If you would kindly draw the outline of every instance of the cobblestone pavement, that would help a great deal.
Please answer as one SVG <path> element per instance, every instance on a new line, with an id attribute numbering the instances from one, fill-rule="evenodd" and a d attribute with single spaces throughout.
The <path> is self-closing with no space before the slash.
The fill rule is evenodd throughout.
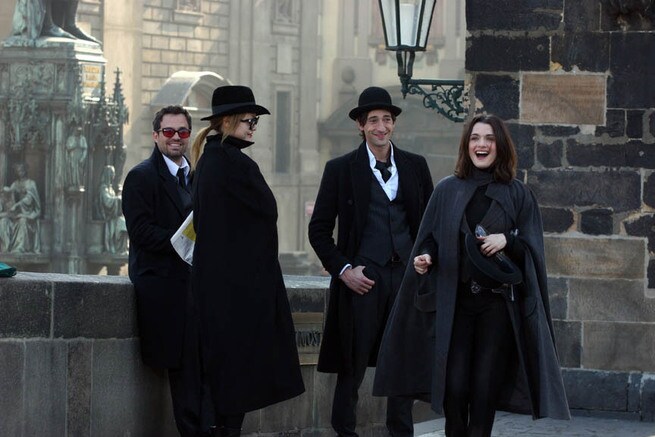
<path id="1" fill-rule="evenodd" d="M 591 417 L 573 416 L 571 421 L 560 421 L 546 418 L 535 421 L 529 416 L 498 412 L 492 433 L 492 437 L 543 437 L 547 436 L 568 437 L 589 437 L 593 436 L 612 437 L 655 437 L 655 422 L 644 422 Z M 423 437 L 444 437 L 444 418 L 415 424 L 415 435 Z"/>

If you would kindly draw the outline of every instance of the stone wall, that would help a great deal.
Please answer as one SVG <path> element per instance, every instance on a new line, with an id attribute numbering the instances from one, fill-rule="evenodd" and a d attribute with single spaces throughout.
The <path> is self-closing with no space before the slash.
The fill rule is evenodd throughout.
<path id="1" fill-rule="evenodd" d="M 471 80 L 472 108 L 478 112 L 495 113 L 508 121 L 519 152 L 520 177 L 530 185 L 540 203 L 544 220 L 552 310 L 556 325 L 562 364 L 572 369 L 566 373 L 567 387 L 577 394 L 570 397 L 572 408 L 584 408 L 580 402 L 597 399 L 591 409 L 612 410 L 619 404 L 631 415 L 640 409 L 634 403 L 634 385 L 653 388 L 653 380 L 641 379 L 641 372 L 655 372 L 655 136 L 655 88 L 652 81 L 655 70 L 655 2 L 537 0 L 525 2 L 503 0 L 494 3 L 492 13 L 488 1 L 467 0 L 468 43 L 465 64 Z M 622 393 L 620 399 L 597 395 L 598 388 L 612 385 Z M 585 369 L 599 369 L 618 373 L 607 374 Z M 641 399 L 653 405 L 654 400 Z"/>
<path id="2" fill-rule="evenodd" d="M 200 71 L 207 70 L 226 75 L 226 70 L 228 51 L 228 41 L 229 1 L 196 1 L 196 7 L 185 6 L 188 2 L 176 0 L 151 0 L 144 2 L 143 10 L 141 63 L 142 61 L 142 99 L 141 103 L 145 106 L 149 105 L 166 80 L 175 72 L 183 70 Z"/>
<path id="3" fill-rule="evenodd" d="M 127 277 L 19 273 L 16 277 L 0 280 L 0 435 L 21 437 L 102 436 L 112 437 L 125 435 L 166 437 L 178 435 L 173 422 L 166 373 L 145 367 L 140 359 L 133 289 Z M 286 277 L 296 330 L 306 392 L 297 398 L 247 415 L 243 433 L 330 435 L 329 422 L 334 376 L 316 373 L 315 365 L 325 306 L 327 281 L 323 278 Z M 370 397 L 361 403 L 360 426 L 370 429 L 382 427 L 384 400 Z M 369 374 L 363 389 L 370 393 L 372 380 Z"/>
<path id="4" fill-rule="evenodd" d="M 112 437 L 120 435 L 171 437 L 177 435 L 173 423 L 166 373 L 143 366 L 140 359 L 133 289 L 126 277 L 20 273 L 11 279 L 0 279 L 0 421 L 0 436 L 103 436 Z M 246 415 L 244 434 L 278 434 L 310 436 L 326 436 L 334 434 L 330 427 L 330 413 L 335 376 L 316 372 L 315 367 L 327 296 L 327 279 L 314 277 L 285 277 L 295 324 L 306 392 L 295 399 Z M 655 421 L 655 373 L 636 371 L 611 371 L 606 362 L 594 361 L 595 368 L 564 370 L 567 393 L 574 412 L 618 416 Z M 358 425 L 364 434 L 383 432 L 384 399 L 370 397 L 373 372 L 369 372 L 361 390 Z M 607 344 L 602 322 L 593 322 L 587 329 L 589 348 L 601 349 Z M 575 339 L 580 330 L 574 323 L 559 322 L 556 327 L 558 338 Z M 615 326 L 628 344 L 651 341 L 636 329 L 623 330 L 623 326 Z M 414 408 L 415 422 L 435 418 L 425 403 L 417 402 Z M 554 306 L 558 305 L 563 280 L 557 280 L 559 287 L 553 287 Z M 575 349 L 575 341 L 564 340 L 561 345 L 562 351 Z"/>

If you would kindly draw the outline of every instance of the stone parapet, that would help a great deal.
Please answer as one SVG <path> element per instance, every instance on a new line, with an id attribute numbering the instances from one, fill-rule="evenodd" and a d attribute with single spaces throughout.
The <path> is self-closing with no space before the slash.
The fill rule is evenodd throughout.
<path id="1" fill-rule="evenodd" d="M 173 436 L 177 435 L 173 421 L 166 371 L 147 368 L 141 363 L 132 284 L 126 277 L 20 273 L 16 277 L 0 280 L 0 376 L 0 435 L 15 436 Z M 615 415 L 634 419 L 655 420 L 655 370 L 652 344 L 655 340 L 653 307 L 634 303 L 640 299 L 638 283 L 631 281 L 589 282 L 583 279 L 552 277 L 550 281 L 556 332 L 566 385 L 572 409 L 589 414 Z M 318 373 L 315 366 L 328 296 L 328 278 L 287 276 L 285 280 L 295 323 L 306 392 L 297 398 L 246 415 L 244 434 L 281 434 L 313 437 L 332 435 L 330 415 L 335 375 Z M 385 399 L 370 396 L 374 371 L 370 368 L 361 390 L 358 427 L 366 436 L 384 433 Z M 417 402 L 414 410 L 416 422 L 436 417 L 426 404 Z M 605 299 L 622 299 L 625 308 L 618 310 L 598 310 Z M 635 323 L 632 319 L 650 320 L 650 323 Z M 602 389 L 603 398 L 596 392 Z M 594 289 L 598 295 L 594 303 Z"/>

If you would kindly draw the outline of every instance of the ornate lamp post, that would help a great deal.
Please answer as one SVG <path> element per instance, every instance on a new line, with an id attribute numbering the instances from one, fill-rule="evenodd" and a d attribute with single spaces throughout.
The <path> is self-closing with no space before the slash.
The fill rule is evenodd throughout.
<path id="1" fill-rule="evenodd" d="M 436 110 L 444 116 L 453 121 L 463 121 L 467 111 L 463 108 L 464 86 L 464 80 L 412 79 L 414 59 L 416 51 L 425 51 L 431 22 L 437 0 L 379 0 L 385 38 L 386 50 L 395 51 L 398 65 L 398 73 L 402 86 L 401 90 L 405 98 L 407 94 L 418 94 L 423 96 L 424 107 Z M 431 92 L 424 90 L 421 85 L 431 86 Z"/>

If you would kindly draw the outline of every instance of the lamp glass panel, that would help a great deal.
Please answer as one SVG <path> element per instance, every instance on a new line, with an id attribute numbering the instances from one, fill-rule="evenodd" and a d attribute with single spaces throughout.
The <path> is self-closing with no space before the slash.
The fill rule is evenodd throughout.
<path id="1" fill-rule="evenodd" d="M 405 46 L 414 47 L 416 43 L 418 24 L 418 17 L 420 9 L 417 1 L 404 0 L 399 3 L 400 23 L 400 45 Z"/>
<path id="2" fill-rule="evenodd" d="M 380 0 L 380 8 L 382 16 L 387 45 L 390 48 L 398 46 L 398 31 L 396 9 L 396 0 Z"/>
<path id="3" fill-rule="evenodd" d="M 421 18 L 422 19 L 422 23 L 420 27 L 420 35 L 418 35 L 419 39 L 417 45 L 422 48 L 425 48 L 427 44 L 427 40 L 429 32 L 434 9 L 436 4 L 436 0 L 426 0 L 425 2 L 423 14 Z M 418 16 L 417 19 L 418 22 Z"/>

